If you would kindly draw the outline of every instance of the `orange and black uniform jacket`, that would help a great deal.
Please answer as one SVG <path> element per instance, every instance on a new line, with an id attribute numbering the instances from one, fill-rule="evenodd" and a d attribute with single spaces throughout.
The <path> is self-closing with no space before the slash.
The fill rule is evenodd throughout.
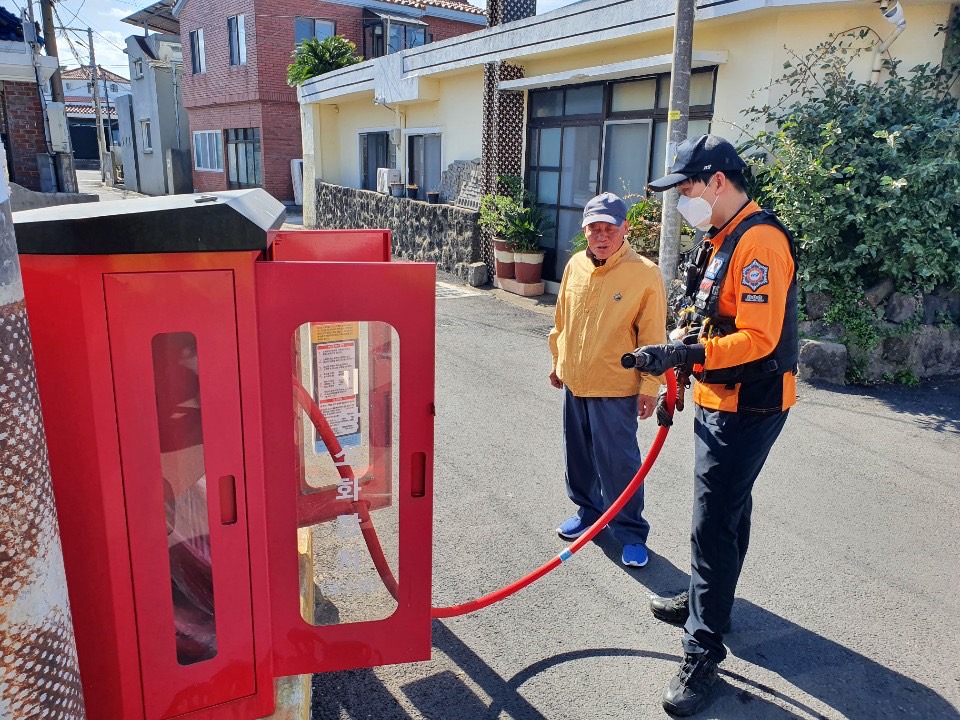
<path id="1" fill-rule="evenodd" d="M 784 324 L 787 293 L 796 271 L 788 240 L 780 230 L 768 224 L 758 224 L 744 233 L 730 259 L 730 265 L 722 282 L 718 305 L 718 316 L 735 319 L 736 331 L 721 337 L 703 339 L 706 357 L 703 368 L 709 370 L 732 367 L 763 358 L 773 352 L 779 340 Z M 781 375 L 730 385 L 696 382 L 693 395 L 694 402 L 704 408 L 725 411 L 779 412 L 793 406 L 796 401 L 796 381 L 792 371 Z M 761 209 L 755 202 L 749 201 L 741 211 L 709 239 L 715 248 L 714 256 L 728 233 L 732 232 L 743 219 Z"/>

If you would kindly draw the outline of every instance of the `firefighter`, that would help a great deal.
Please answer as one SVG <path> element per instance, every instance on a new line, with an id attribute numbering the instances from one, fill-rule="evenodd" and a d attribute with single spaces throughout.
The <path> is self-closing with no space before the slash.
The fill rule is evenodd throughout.
<path id="1" fill-rule="evenodd" d="M 735 591 L 747 549 L 750 534 L 753 486 L 795 400 L 795 377 L 798 359 L 797 278 L 795 246 L 791 235 L 772 213 L 762 210 L 747 194 L 743 171 L 746 165 L 729 142 L 712 134 L 683 141 L 668 175 L 649 184 L 655 192 L 677 187 L 680 194 L 678 209 L 689 224 L 707 232 L 702 262 L 691 274 L 694 303 L 685 313 L 669 344 L 647 346 L 636 350 L 637 368 L 657 376 L 671 367 L 695 377 L 695 466 L 689 591 L 675 597 L 651 597 L 650 608 L 655 618 L 684 627 L 682 664 L 663 692 L 662 704 L 669 713 L 682 716 L 693 714 L 706 705 L 717 680 L 717 666 L 727 655 L 722 637 L 729 627 Z M 662 425 L 673 422 L 661 404 L 657 416 Z"/>

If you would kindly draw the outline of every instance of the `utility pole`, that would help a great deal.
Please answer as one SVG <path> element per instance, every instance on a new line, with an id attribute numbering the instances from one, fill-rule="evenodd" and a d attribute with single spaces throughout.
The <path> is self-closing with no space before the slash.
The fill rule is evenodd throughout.
<path id="1" fill-rule="evenodd" d="M 57 57 L 59 62 L 59 56 L 53 16 L 53 0 L 40 0 L 44 37 L 47 56 Z M 64 102 L 64 94 L 61 74 L 59 66 L 50 78 L 51 90 L 51 95 L 54 102 Z"/>
<path id="2" fill-rule="evenodd" d="M 693 33 L 695 13 L 695 0 L 677 0 L 675 15 L 675 31 L 668 120 L 668 142 L 665 155 L 665 168 L 668 173 L 675 157 L 677 146 L 687 137 L 688 129 L 690 80 L 692 60 Z M 663 197 L 659 265 L 668 296 L 672 285 L 677 276 L 677 267 L 679 260 L 680 217 L 677 210 L 678 192 L 675 188 L 664 192 Z"/>
<path id="3" fill-rule="evenodd" d="M 4 579 L 4 589 L 0 596 L 0 645 L 5 655 L 0 667 L 0 717 L 13 719 L 56 718 L 63 720 L 84 720 L 85 714 L 78 662 L 53 492 L 30 333 L 9 196 L 6 156 L 0 139 L 0 344 L 4 349 L 0 357 L 0 394 L 0 436 L 6 438 L 1 451 L 4 476 L 0 496 L 0 526 L 3 530 L 3 551 L 0 555 L 0 574 Z"/>
<path id="4" fill-rule="evenodd" d="M 96 120 L 100 170 L 101 174 L 101 182 L 106 181 L 106 169 L 104 163 L 104 156 L 106 152 L 102 114 L 102 110 L 100 104 L 100 98 L 99 83 L 93 39 L 93 32 L 91 28 L 87 28 L 89 51 L 90 72 L 93 83 L 93 93 L 94 107 Z"/>

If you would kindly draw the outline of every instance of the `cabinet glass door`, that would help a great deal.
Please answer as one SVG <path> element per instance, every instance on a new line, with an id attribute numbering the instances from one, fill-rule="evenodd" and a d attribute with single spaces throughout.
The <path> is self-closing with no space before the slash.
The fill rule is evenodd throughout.
<path id="1" fill-rule="evenodd" d="M 256 269 L 268 522 L 275 670 L 279 676 L 427 659 L 430 651 L 435 269 L 433 264 L 278 262 L 259 262 Z"/>

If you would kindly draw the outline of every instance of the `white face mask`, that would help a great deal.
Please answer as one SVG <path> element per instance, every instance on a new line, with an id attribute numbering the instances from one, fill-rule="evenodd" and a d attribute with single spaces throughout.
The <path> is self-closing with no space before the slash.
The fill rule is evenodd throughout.
<path id="1" fill-rule="evenodd" d="M 693 198 L 685 196 L 680 196 L 677 207 L 678 211 L 690 225 L 705 232 L 711 228 L 711 222 L 713 207 L 717 201 L 718 197 L 714 200 L 713 206 L 701 197 L 709 185 L 709 181 L 704 189 L 698 197 Z"/>

